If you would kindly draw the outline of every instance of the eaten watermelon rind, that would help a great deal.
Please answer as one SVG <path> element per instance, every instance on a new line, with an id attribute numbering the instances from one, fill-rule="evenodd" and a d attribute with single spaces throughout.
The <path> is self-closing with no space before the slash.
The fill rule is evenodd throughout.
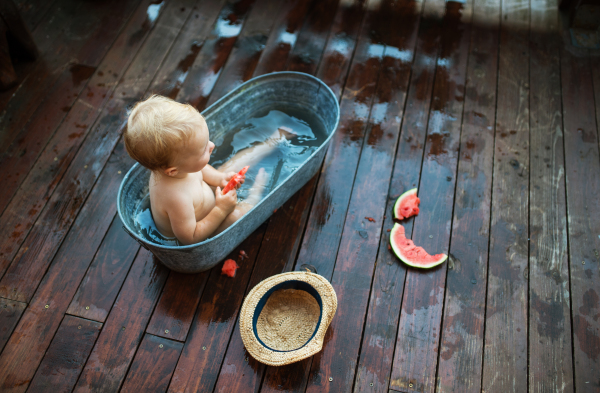
<path id="1" fill-rule="evenodd" d="M 407 197 L 413 194 L 416 195 L 418 190 L 416 187 L 405 192 L 401 195 L 398 198 L 395 203 L 393 209 L 394 218 L 401 220 L 405 218 L 403 217 L 399 217 L 397 213 L 403 200 Z"/>
<path id="2" fill-rule="evenodd" d="M 446 261 L 448 256 L 445 254 L 439 254 L 440 258 L 427 264 L 418 264 L 403 256 L 402 251 L 394 241 L 394 237 L 399 230 L 403 230 L 402 225 L 396 223 L 390 233 L 390 242 L 392 249 L 398 258 L 408 265 L 417 268 L 424 269 L 428 269 L 437 266 Z"/>

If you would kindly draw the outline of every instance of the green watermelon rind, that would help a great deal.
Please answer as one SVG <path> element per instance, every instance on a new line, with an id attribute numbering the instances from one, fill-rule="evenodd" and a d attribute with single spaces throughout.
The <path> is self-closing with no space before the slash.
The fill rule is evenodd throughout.
<path id="1" fill-rule="evenodd" d="M 425 265 L 421 264 L 416 264 L 416 262 L 411 261 L 406 258 L 402 256 L 401 250 L 398 247 L 393 240 L 394 236 L 398 229 L 402 225 L 396 223 L 390 233 L 390 242 L 392 249 L 397 257 L 401 260 L 406 264 L 415 268 L 428 269 L 437 266 L 446 261 L 448 256 L 445 254 L 438 260 Z"/>
<path id="2" fill-rule="evenodd" d="M 401 201 L 407 197 L 412 194 L 417 194 L 417 188 L 413 188 L 403 193 L 396 201 L 394 205 L 393 210 L 394 218 L 398 219 L 400 220 L 405 218 L 400 217 L 397 212 L 400 208 Z"/>

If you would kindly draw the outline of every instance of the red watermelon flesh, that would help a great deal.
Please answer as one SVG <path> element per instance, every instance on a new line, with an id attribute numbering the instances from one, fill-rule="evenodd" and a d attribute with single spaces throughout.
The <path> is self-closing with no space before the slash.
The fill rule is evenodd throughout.
<path id="1" fill-rule="evenodd" d="M 222 193 L 223 195 L 227 193 L 231 190 L 237 187 L 237 186 L 244 177 L 249 167 L 250 166 L 245 166 L 245 167 L 232 177 L 225 187 L 223 188 Z"/>
<path id="2" fill-rule="evenodd" d="M 399 197 L 394 206 L 394 214 L 395 218 L 400 220 L 405 219 L 418 214 L 419 212 L 419 208 L 420 200 L 417 196 L 417 187 L 404 193 Z"/>
<path id="3" fill-rule="evenodd" d="M 222 269 L 222 275 L 226 275 L 230 277 L 234 277 L 236 273 L 236 269 L 240 268 L 239 267 L 236 262 L 232 259 L 229 259 L 224 262 Z"/>
<path id="4" fill-rule="evenodd" d="M 396 223 L 393 228 L 390 234 L 390 242 L 394 252 L 404 263 L 417 268 L 430 268 L 438 265 L 444 262 L 447 258 L 447 254 L 441 254 L 431 255 L 421 247 L 415 245 L 412 240 L 406 238 L 405 234 L 405 230 L 403 226 Z"/>

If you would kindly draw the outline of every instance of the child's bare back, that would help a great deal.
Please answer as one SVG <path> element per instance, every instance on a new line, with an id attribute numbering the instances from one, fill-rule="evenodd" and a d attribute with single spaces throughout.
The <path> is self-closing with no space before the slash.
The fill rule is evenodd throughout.
<path id="1" fill-rule="evenodd" d="M 214 145 L 209 139 L 209 130 L 203 118 L 194 108 L 160 96 L 154 96 L 137 104 L 129 115 L 128 126 L 124 136 L 127 150 L 131 157 L 152 171 L 149 187 L 152 216 L 159 231 L 167 238 L 177 238 L 181 244 L 193 244 L 219 233 L 239 219 L 260 201 L 268 176 L 261 167 L 248 198 L 238 204 L 235 188 L 224 195 L 220 192 L 230 179 L 244 166 L 255 164 L 272 151 L 281 135 L 278 130 L 266 141 L 251 148 L 241 151 L 217 169 L 208 164 Z"/>

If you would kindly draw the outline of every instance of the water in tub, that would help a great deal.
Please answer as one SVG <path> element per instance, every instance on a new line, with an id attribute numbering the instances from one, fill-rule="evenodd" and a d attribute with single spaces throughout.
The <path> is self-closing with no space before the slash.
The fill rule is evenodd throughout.
<path id="1" fill-rule="evenodd" d="M 211 139 L 217 145 L 212 154 L 210 164 L 217 168 L 231 158 L 239 151 L 265 141 L 280 127 L 286 127 L 294 131 L 295 136 L 290 139 L 283 138 L 272 152 L 256 164 L 250 167 L 247 173 L 245 182 L 237 192 L 239 200 L 244 200 L 252 187 L 258 171 L 262 166 L 270 177 L 263 195 L 265 196 L 282 182 L 310 156 L 323 143 L 327 136 L 322 124 L 313 114 L 293 108 L 281 106 L 255 113 L 251 118 L 234 127 L 234 131 L 226 133 L 225 138 L 215 138 L 211 134 Z M 172 246 L 180 245 L 176 239 L 168 239 L 161 235 L 157 230 L 151 215 L 149 194 L 140 201 L 136 210 L 135 225 L 137 230 L 143 237 L 152 242 Z"/>

